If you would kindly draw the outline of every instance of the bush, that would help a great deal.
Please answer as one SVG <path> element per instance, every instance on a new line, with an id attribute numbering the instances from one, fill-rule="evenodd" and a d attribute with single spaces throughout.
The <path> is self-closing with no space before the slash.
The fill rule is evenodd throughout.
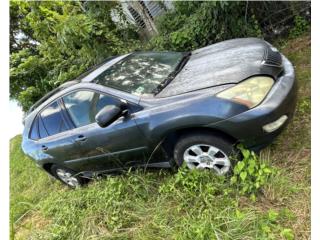
<path id="1" fill-rule="evenodd" d="M 157 24 L 160 34 L 152 39 L 148 47 L 159 50 L 173 50 L 182 51 L 191 50 L 231 38 L 248 37 L 261 37 L 270 39 L 282 34 L 286 34 L 288 29 L 293 28 L 293 35 L 306 31 L 310 25 L 309 15 L 310 5 L 308 2 L 259 2 L 231 1 L 233 2 L 219 1 L 191 2 L 174 2 L 175 8 L 157 19 Z"/>
<path id="2" fill-rule="evenodd" d="M 151 47 L 161 50 L 165 49 L 181 51 L 190 50 L 237 36 L 238 37 L 260 36 L 261 32 L 254 15 L 246 15 L 246 2 L 233 2 L 214 1 L 210 2 L 175 2 L 175 10 L 168 13 L 159 18 L 157 24 L 159 27 L 160 35 L 151 40 Z"/>
<path id="3" fill-rule="evenodd" d="M 306 32 L 310 30 L 310 25 L 306 19 L 299 15 L 294 18 L 294 27 L 290 30 L 289 34 L 290 38 L 295 38 L 300 36 Z"/>

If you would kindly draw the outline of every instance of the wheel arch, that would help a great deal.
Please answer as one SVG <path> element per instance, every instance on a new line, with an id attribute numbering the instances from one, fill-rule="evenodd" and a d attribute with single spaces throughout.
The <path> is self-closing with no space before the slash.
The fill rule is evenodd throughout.
<path id="1" fill-rule="evenodd" d="M 173 155 L 174 147 L 181 137 L 188 135 L 196 134 L 201 133 L 213 135 L 221 138 L 231 143 L 232 144 L 238 143 L 238 139 L 235 138 L 229 134 L 226 133 L 218 129 L 211 128 L 207 127 L 190 127 L 188 128 L 178 129 L 170 132 L 164 137 L 162 141 L 161 146 L 169 157 L 171 158 Z"/>
<path id="2" fill-rule="evenodd" d="M 44 164 L 43 164 L 42 168 L 49 174 L 52 176 L 53 176 L 51 172 L 51 168 L 53 164 L 54 166 L 54 163 L 46 163 Z"/>

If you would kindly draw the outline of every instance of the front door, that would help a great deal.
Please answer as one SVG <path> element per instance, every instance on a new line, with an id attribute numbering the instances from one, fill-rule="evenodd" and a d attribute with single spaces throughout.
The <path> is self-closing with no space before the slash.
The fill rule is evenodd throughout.
<path id="1" fill-rule="evenodd" d="M 74 141 L 79 144 L 79 150 L 85 159 L 85 170 L 92 171 L 108 170 L 142 164 L 146 162 L 148 154 L 146 140 L 136 125 L 131 113 L 130 103 L 128 104 L 129 112 L 126 116 L 121 117 L 105 128 L 101 128 L 95 121 L 95 115 L 105 106 L 109 104 L 114 104 L 120 100 L 105 94 L 97 93 L 90 90 L 78 90 L 67 95 L 62 98 L 65 107 L 73 123 L 75 128 L 70 131 L 72 136 L 75 136 Z"/>

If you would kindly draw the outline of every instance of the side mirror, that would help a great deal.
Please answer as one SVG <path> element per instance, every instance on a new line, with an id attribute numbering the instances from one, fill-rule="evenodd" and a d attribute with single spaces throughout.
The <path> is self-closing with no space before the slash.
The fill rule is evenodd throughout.
<path id="1" fill-rule="evenodd" d="M 107 126 L 119 118 L 123 114 L 125 110 L 120 106 L 114 105 L 108 105 L 103 108 L 96 114 L 95 119 L 98 125 L 103 128 Z"/>

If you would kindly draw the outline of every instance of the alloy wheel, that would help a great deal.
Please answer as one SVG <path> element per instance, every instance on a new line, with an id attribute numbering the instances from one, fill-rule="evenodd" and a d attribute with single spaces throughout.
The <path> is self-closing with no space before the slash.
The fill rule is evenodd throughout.
<path id="1" fill-rule="evenodd" d="M 56 171 L 57 175 L 63 182 L 72 187 L 76 187 L 80 186 L 79 180 L 75 177 L 73 176 L 75 175 L 63 169 L 57 169 Z"/>
<path id="2" fill-rule="evenodd" d="M 197 144 L 191 146 L 185 150 L 183 157 L 185 162 L 190 169 L 209 169 L 215 171 L 219 175 L 223 175 L 227 173 L 230 169 L 231 165 L 230 161 L 227 155 L 221 150 L 216 147 L 210 145 L 204 144 Z"/>

